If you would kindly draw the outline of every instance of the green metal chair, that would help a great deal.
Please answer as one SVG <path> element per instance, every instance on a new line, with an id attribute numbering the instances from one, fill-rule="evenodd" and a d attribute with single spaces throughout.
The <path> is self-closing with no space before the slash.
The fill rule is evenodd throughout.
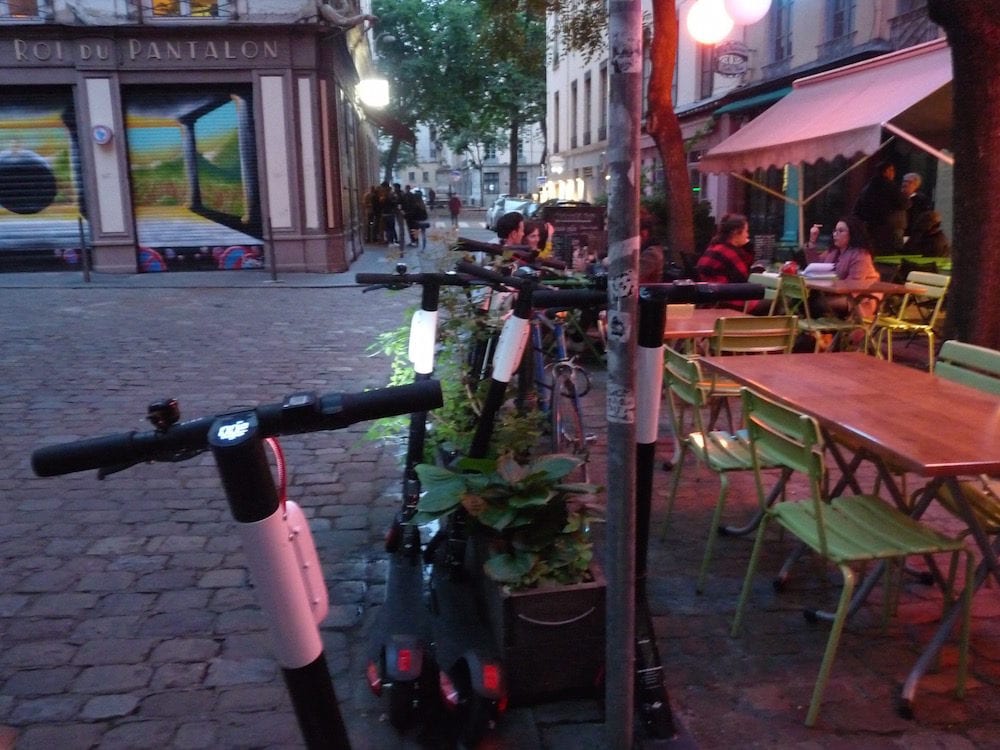
<path id="1" fill-rule="evenodd" d="M 771 303 L 768 311 L 768 315 L 775 315 L 778 292 L 779 278 L 778 274 L 754 272 L 748 275 L 747 282 L 751 284 L 757 284 L 764 287 L 764 295 L 763 299 Z M 748 300 L 744 305 L 744 312 L 749 313 L 752 308 L 756 305 L 756 300 Z"/>
<path id="2" fill-rule="evenodd" d="M 792 315 L 722 317 L 716 320 L 713 336 L 708 347 L 712 355 L 762 355 L 778 353 L 791 353 L 797 333 L 797 317 Z M 711 405 L 711 414 L 708 426 L 713 429 L 721 411 L 725 408 L 730 432 L 735 429 L 729 401 L 739 397 L 741 385 L 720 375 L 711 375 L 708 379 L 710 386 L 709 397 Z"/>
<path id="3" fill-rule="evenodd" d="M 831 350 L 845 350 L 851 348 L 852 335 L 858 332 L 861 348 L 867 349 L 868 329 L 861 319 L 843 319 L 832 316 L 813 317 L 809 304 L 809 291 L 805 281 L 802 277 L 791 274 L 782 274 L 779 284 L 777 301 L 778 308 L 798 317 L 798 327 L 800 331 L 811 336 L 815 341 L 814 352 L 821 351 L 825 333 L 833 336 L 829 346 Z"/>
<path id="4" fill-rule="evenodd" d="M 877 315 L 869 331 L 869 343 L 877 356 L 883 356 L 891 362 L 893 358 L 893 337 L 898 334 L 905 335 L 911 339 L 920 336 L 926 337 L 928 344 L 928 370 L 934 372 L 935 329 L 951 280 L 950 276 L 943 274 L 915 271 L 907 275 L 906 285 L 914 288 L 904 295 L 898 312 L 894 315 Z"/>
<path id="5" fill-rule="evenodd" d="M 768 525 L 772 521 L 791 532 L 816 553 L 839 567 L 844 583 L 805 721 L 807 727 L 815 724 L 855 587 L 855 575 L 851 564 L 873 561 L 903 562 L 907 556 L 950 553 L 953 572 L 960 554 L 966 557 L 957 684 L 959 697 L 963 696 L 967 671 L 973 563 L 973 556 L 961 540 L 948 537 L 922 524 L 876 496 L 864 495 L 829 498 L 824 494 L 826 470 L 822 435 L 815 421 L 745 388 L 743 392 L 744 416 L 750 441 L 758 494 L 764 516 L 759 526 L 732 628 L 733 637 L 738 633 Z M 779 502 L 767 507 L 761 471 L 766 462 L 788 465 L 808 478 L 809 495 L 801 500 Z M 950 600 L 953 591 L 946 590 L 946 600 Z"/>
<path id="6" fill-rule="evenodd" d="M 731 530 L 720 525 L 729 487 L 728 473 L 735 471 L 749 471 L 753 469 L 746 432 L 709 431 L 705 429 L 702 411 L 708 406 L 707 391 L 698 360 L 667 348 L 665 363 L 665 383 L 675 439 L 681 448 L 674 456 L 672 482 L 667 504 L 666 514 L 661 533 L 661 540 L 666 537 L 685 459 L 688 454 L 693 454 L 698 462 L 719 475 L 720 488 L 696 585 L 696 592 L 701 593 L 712 555 L 715 538 L 718 534 L 737 534 L 751 531 L 756 520 L 741 530 Z M 785 469 L 771 495 L 771 502 L 780 495 L 791 471 Z M 693 430 L 687 433 L 682 415 L 691 412 Z"/>
<path id="7" fill-rule="evenodd" d="M 945 341 L 938 356 L 934 371 L 937 376 L 1000 396 L 1000 351 L 953 340 Z M 967 507 L 975 514 L 980 525 L 988 534 L 995 535 L 1000 533 L 1000 479 L 984 475 L 959 481 L 959 487 L 965 499 Z M 937 500 L 953 514 L 962 519 L 962 514 L 948 487 L 944 485 L 938 493 Z"/>

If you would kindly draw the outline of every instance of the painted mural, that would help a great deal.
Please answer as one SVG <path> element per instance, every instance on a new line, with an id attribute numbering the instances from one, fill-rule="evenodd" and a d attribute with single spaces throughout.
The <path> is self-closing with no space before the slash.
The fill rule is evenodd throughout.
<path id="1" fill-rule="evenodd" d="M 137 236 L 137 264 L 140 272 L 158 272 L 174 270 L 231 270 L 262 267 L 264 260 L 250 87 L 232 86 L 221 87 L 201 86 L 196 89 L 168 87 L 125 87 L 123 97 L 130 178 Z"/>
<path id="2" fill-rule="evenodd" d="M 80 248 L 89 241 L 89 227 L 85 219 L 79 161 L 79 152 L 72 92 L 69 88 L 26 92 L 22 90 L 0 88 L 0 270 L 50 270 L 77 267 L 81 262 Z"/>

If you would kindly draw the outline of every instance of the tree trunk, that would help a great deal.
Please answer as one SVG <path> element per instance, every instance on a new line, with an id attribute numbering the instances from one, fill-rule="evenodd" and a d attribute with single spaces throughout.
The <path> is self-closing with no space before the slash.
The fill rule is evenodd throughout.
<path id="1" fill-rule="evenodd" d="M 954 119 L 952 133 L 954 157 L 954 204 L 956 208 L 954 222 L 952 281 L 947 306 L 946 336 L 995 349 L 1000 349 L 1000 252 L 993 235 L 1000 224 L 1000 205 L 993 193 L 1000 181 L 1000 161 L 996 157 L 1000 144 L 1000 4 L 978 0 L 928 0 L 929 17 L 947 31 L 952 54 Z"/>
<path id="2" fill-rule="evenodd" d="M 515 116 L 511 118 L 510 129 L 510 134 L 508 147 L 510 155 L 509 160 L 509 193 L 512 195 L 522 192 L 518 189 L 517 172 L 518 174 L 518 149 L 520 138 L 519 119 Z"/>
<path id="3" fill-rule="evenodd" d="M 392 185 L 392 171 L 397 160 L 400 144 L 400 139 L 396 136 L 392 136 L 390 148 L 386 156 L 385 168 L 383 180 Z"/>
<path id="4" fill-rule="evenodd" d="M 651 49 L 652 66 L 647 95 L 649 106 L 647 130 L 655 142 L 664 166 L 666 178 L 666 192 L 669 209 L 668 242 L 670 251 L 691 254 L 695 253 L 692 193 L 680 125 L 673 108 L 672 87 L 678 43 L 678 19 L 674 0 L 653 0 L 654 32 Z"/>

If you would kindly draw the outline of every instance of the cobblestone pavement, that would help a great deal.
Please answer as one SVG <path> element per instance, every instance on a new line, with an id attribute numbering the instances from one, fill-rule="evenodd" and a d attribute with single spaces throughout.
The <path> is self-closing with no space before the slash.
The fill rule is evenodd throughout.
<path id="1" fill-rule="evenodd" d="M 186 418 L 276 399 L 298 389 L 356 391 L 385 384 L 389 362 L 365 354 L 378 332 L 400 325 L 418 293 L 364 295 L 341 279 L 302 276 L 271 283 L 264 273 L 105 278 L 89 286 L 68 274 L 0 276 L 0 705 L 0 748 L 293 748 L 302 743 L 247 575 L 238 539 L 209 456 L 171 465 L 142 465 L 98 482 L 92 473 L 40 480 L 30 472 L 29 453 L 42 444 L 142 427 L 147 402 L 176 395 Z M 792 544 L 776 538 L 765 552 L 742 636 L 730 639 L 728 630 L 751 540 L 721 538 L 705 594 L 692 591 L 717 486 L 716 476 L 688 467 L 666 541 L 658 541 L 669 474 L 657 476 L 649 590 L 674 709 L 701 748 L 766 747 L 837 748 L 1000 748 L 1000 662 L 997 651 L 1000 606 L 995 587 L 976 596 L 971 685 L 963 702 L 952 695 L 955 651 L 949 643 L 940 668 L 922 683 L 913 722 L 893 713 L 893 694 L 935 625 L 941 599 L 930 589 L 907 583 L 897 615 L 882 632 L 878 594 L 846 629 L 817 729 L 801 724 L 828 630 L 804 623 L 802 605 L 830 603 L 837 594 L 836 576 L 807 561 L 799 565 L 785 592 L 774 593 L 769 579 Z M 331 596 L 331 611 L 322 629 L 326 653 L 355 748 L 417 748 L 416 737 L 397 738 L 363 680 L 365 650 L 386 573 L 381 536 L 397 505 L 397 447 L 364 439 L 365 424 L 344 430 L 283 439 L 290 471 L 290 494 L 309 514 Z M 513 710 L 482 747 L 563 750 L 605 747 L 601 709 L 597 701 L 566 701 Z M 602 395 L 600 387 L 588 399 L 587 420 L 599 435 L 594 472 L 603 477 Z M 755 503 L 746 477 L 734 477 L 728 516 L 744 517 Z M 392 267 L 383 250 L 366 253 L 363 271 Z"/>

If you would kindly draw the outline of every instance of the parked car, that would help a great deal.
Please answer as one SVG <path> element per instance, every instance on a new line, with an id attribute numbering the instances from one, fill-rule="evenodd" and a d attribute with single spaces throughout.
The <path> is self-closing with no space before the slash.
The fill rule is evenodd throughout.
<path id="1" fill-rule="evenodd" d="M 487 229 L 495 230 L 498 219 L 505 214 L 514 211 L 519 211 L 527 218 L 532 218 L 538 210 L 538 204 L 529 196 L 520 196 L 500 195 L 486 211 L 485 225 Z"/>

